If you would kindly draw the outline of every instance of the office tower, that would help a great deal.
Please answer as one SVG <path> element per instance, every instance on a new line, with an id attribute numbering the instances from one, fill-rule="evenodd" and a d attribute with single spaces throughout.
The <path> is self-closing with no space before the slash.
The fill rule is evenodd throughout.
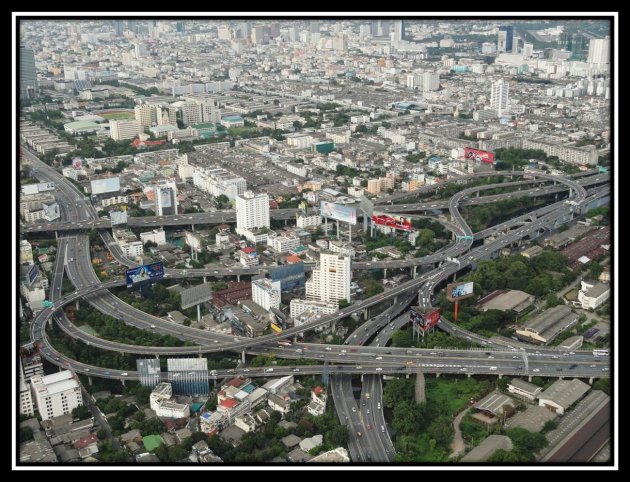
<path id="1" fill-rule="evenodd" d="M 297 42 L 299 39 L 298 33 L 298 29 L 294 27 L 290 27 L 289 30 L 289 41 L 292 42 Z"/>
<path id="2" fill-rule="evenodd" d="M 394 24 L 394 44 L 396 45 L 405 40 L 405 25 L 404 20 L 397 20 Z"/>
<path id="3" fill-rule="evenodd" d="M 513 46 L 513 26 L 500 26 L 499 29 L 497 50 L 499 53 L 504 52 L 512 52 Z"/>
<path id="4" fill-rule="evenodd" d="M 31 48 L 24 46 L 20 46 L 20 70 L 19 74 L 20 84 L 19 86 L 20 90 L 20 99 L 29 99 L 36 96 L 38 87 L 34 55 L 33 51 Z"/>
<path id="5" fill-rule="evenodd" d="M 311 279 L 306 282 L 306 298 L 312 300 L 328 301 L 337 302 L 343 299 L 350 301 L 350 285 L 352 276 L 350 256 L 345 256 L 334 253 L 326 253 L 322 252 L 320 256 L 319 265 L 318 269 L 313 270 Z"/>
<path id="6" fill-rule="evenodd" d="M 523 54 L 524 58 L 531 58 L 533 54 L 533 44 L 529 43 L 524 43 Z"/>
<path id="7" fill-rule="evenodd" d="M 177 22 L 176 23 L 176 31 L 179 33 L 185 33 L 185 22 L 181 21 Z"/>
<path id="8" fill-rule="evenodd" d="M 136 360 L 138 375 L 139 373 L 139 380 L 142 386 L 153 388 L 160 383 L 161 373 L 160 360 L 152 358 L 153 359 L 138 359 Z"/>
<path id="9" fill-rule="evenodd" d="M 497 111 L 497 114 L 500 116 L 508 112 L 509 108 L 509 84 L 502 79 L 500 79 L 492 84 L 491 91 L 491 108 Z"/>
<path id="10" fill-rule="evenodd" d="M 141 133 L 141 129 L 140 122 L 136 120 L 109 120 L 110 133 L 110 137 L 114 140 L 134 139 L 136 137 Z"/>
<path id="11" fill-rule="evenodd" d="M 320 33 L 320 29 L 321 25 L 320 21 L 310 21 L 309 29 L 310 33 Z"/>
<path id="12" fill-rule="evenodd" d="M 148 31 L 148 35 L 153 38 L 157 37 L 157 21 L 155 20 L 149 20 L 148 23 L 147 27 Z"/>
<path id="13" fill-rule="evenodd" d="M 114 26 L 116 37 L 122 37 L 124 32 L 124 21 L 122 20 L 115 20 L 114 22 Z"/>
<path id="14" fill-rule="evenodd" d="M 133 20 L 128 20 L 127 23 L 128 30 L 134 33 L 135 35 L 137 32 L 137 21 Z"/>
<path id="15" fill-rule="evenodd" d="M 262 227 L 270 228 L 269 201 L 269 197 L 266 193 L 255 194 L 251 191 L 247 191 L 242 194 L 236 196 L 237 233 L 243 230 L 249 230 Z"/>
<path id="16" fill-rule="evenodd" d="M 177 189 L 175 182 L 169 181 L 155 186 L 154 196 L 155 202 L 155 211 L 157 216 L 178 214 Z"/>
<path id="17" fill-rule="evenodd" d="M 279 23 L 271 23 L 269 26 L 269 34 L 270 38 L 275 38 L 279 36 L 280 34 L 280 27 Z"/>
<path id="18" fill-rule="evenodd" d="M 382 36 L 389 37 L 390 33 L 391 25 L 391 21 L 387 20 L 381 20 L 383 21 L 378 21 L 380 22 L 381 34 Z"/>
<path id="19" fill-rule="evenodd" d="M 135 58 L 138 59 L 145 57 L 147 54 L 147 50 L 145 45 L 140 43 L 136 43 L 135 45 L 134 43 L 134 50 Z"/>
<path id="20" fill-rule="evenodd" d="M 607 37 L 603 39 L 592 39 L 589 44 L 588 63 L 605 64 L 609 63 L 610 53 L 610 39 Z"/>
<path id="21" fill-rule="evenodd" d="M 84 404 L 83 403 L 80 386 L 70 371 L 66 370 L 46 376 L 34 376 L 31 380 L 31 390 L 33 398 L 36 404 L 40 415 L 43 420 L 47 420 L 51 418 L 71 413 L 73 409 Z"/>
<path id="22" fill-rule="evenodd" d="M 209 393 L 207 358 L 177 358 L 177 359 L 167 359 L 168 379 L 172 386 L 172 393 L 186 395 L 200 395 Z"/>
<path id="23" fill-rule="evenodd" d="M 379 22 L 376 20 L 372 20 L 370 24 L 370 33 L 372 37 L 378 36 L 378 32 L 379 30 L 378 25 L 379 27 Z"/>

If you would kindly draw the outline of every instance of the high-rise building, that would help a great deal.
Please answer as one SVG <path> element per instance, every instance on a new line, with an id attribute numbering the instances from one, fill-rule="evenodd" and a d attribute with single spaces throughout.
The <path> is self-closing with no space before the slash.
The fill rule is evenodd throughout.
<path id="1" fill-rule="evenodd" d="M 279 280 L 274 282 L 269 279 L 259 279 L 252 282 L 252 300 L 261 307 L 268 311 L 272 308 L 279 309 L 281 296 L 281 284 Z"/>
<path id="2" fill-rule="evenodd" d="M 185 22 L 181 21 L 177 21 L 179 22 L 176 22 L 176 31 L 179 33 L 185 33 Z"/>
<path id="3" fill-rule="evenodd" d="M 122 37 L 124 32 L 124 21 L 122 20 L 114 20 L 114 25 L 116 37 Z"/>
<path id="4" fill-rule="evenodd" d="M 524 59 L 525 58 L 531 58 L 533 54 L 533 44 L 531 43 L 524 43 L 523 52 Z"/>
<path id="5" fill-rule="evenodd" d="M 435 91 L 439 90 L 440 82 L 440 77 L 438 73 L 430 72 L 424 72 L 423 77 L 422 88 L 423 92 L 428 92 Z"/>
<path id="6" fill-rule="evenodd" d="M 175 182 L 170 181 L 155 186 L 154 196 L 155 202 L 155 211 L 157 216 L 177 214 L 178 210 L 177 193 L 177 188 Z"/>
<path id="7" fill-rule="evenodd" d="M 404 20 L 397 20 L 394 24 L 394 44 L 396 45 L 405 40 L 405 25 Z"/>
<path id="8" fill-rule="evenodd" d="M 513 26 L 500 26 L 499 29 L 497 50 L 499 53 L 504 52 L 513 52 Z"/>
<path id="9" fill-rule="evenodd" d="M 19 392 L 20 398 L 19 413 L 22 415 L 29 415 L 29 416 L 34 414 L 32 399 L 30 388 L 25 378 L 22 363 L 20 359 L 19 368 L 20 368 L 19 375 Z"/>
<path id="10" fill-rule="evenodd" d="M 236 207 L 237 225 L 236 232 L 239 233 L 244 230 L 248 231 L 252 229 L 265 227 L 270 229 L 269 201 L 269 197 L 266 193 L 256 194 L 251 191 L 247 191 L 242 194 L 236 196 Z"/>
<path id="11" fill-rule="evenodd" d="M 610 39 L 607 37 L 603 39 L 592 39 L 589 44 L 588 61 L 589 63 L 604 64 L 608 64 L 610 57 Z"/>
<path id="12" fill-rule="evenodd" d="M 289 31 L 289 41 L 292 42 L 296 42 L 299 40 L 298 29 L 295 27 L 290 27 L 288 33 Z"/>
<path id="13" fill-rule="evenodd" d="M 135 45 L 134 43 L 134 54 L 136 59 L 144 58 L 147 54 L 147 50 L 145 45 L 140 43 L 136 43 Z"/>
<path id="14" fill-rule="evenodd" d="M 21 240 L 19 247 L 19 260 L 20 264 L 33 264 L 33 257 L 31 244 L 26 240 Z"/>
<path id="15" fill-rule="evenodd" d="M 389 37 L 390 34 L 391 22 L 390 20 L 381 20 L 380 22 L 379 20 L 380 26 L 380 31 L 382 36 Z"/>
<path id="16" fill-rule="evenodd" d="M 179 358 L 175 359 L 169 358 L 167 361 L 168 379 L 172 386 L 172 390 L 174 394 L 195 395 L 209 394 L 208 373 L 207 358 Z"/>
<path id="17" fill-rule="evenodd" d="M 314 20 L 315 21 L 310 21 L 309 29 L 310 33 L 315 33 L 319 34 L 320 33 L 321 23 L 320 21 Z"/>
<path id="18" fill-rule="evenodd" d="M 313 270 L 311 279 L 306 282 L 306 298 L 312 300 L 328 301 L 337 302 L 343 299 L 350 301 L 350 285 L 352 276 L 350 256 L 344 256 L 339 254 L 322 252 L 320 256 L 319 265 L 318 269 Z"/>
<path id="19" fill-rule="evenodd" d="M 31 387 L 33 399 L 37 406 L 40 416 L 44 420 L 70 413 L 75 408 L 83 404 L 82 396 L 80 387 L 77 381 L 73 376 L 72 372 L 65 370 L 60 372 L 45 376 L 34 376 L 31 380 Z"/>
<path id="20" fill-rule="evenodd" d="M 501 116 L 509 111 L 509 84 L 502 79 L 500 79 L 492 84 L 491 91 L 491 108 L 497 111 L 497 115 Z"/>
<path id="21" fill-rule="evenodd" d="M 129 31 L 135 34 L 137 33 L 137 21 L 135 20 L 128 20 L 127 22 L 127 26 Z"/>
<path id="22" fill-rule="evenodd" d="M 29 99 L 35 97 L 38 89 L 37 76 L 36 72 L 34 54 L 31 48 L 24 46 L 20 46 L 19 58 L 20 60 L 20 70 L 19 74 L 20 84 L 19 86 L 20 90 L 20 99 Z"/>
<path id="23" fill-rule="evenodd" d="M 141 133 L 141 128 L 139 120 L 128 120 L 109 120 L 110 133 L 110 137 L 114 140 L 134 139 L 136 137 Z"/>

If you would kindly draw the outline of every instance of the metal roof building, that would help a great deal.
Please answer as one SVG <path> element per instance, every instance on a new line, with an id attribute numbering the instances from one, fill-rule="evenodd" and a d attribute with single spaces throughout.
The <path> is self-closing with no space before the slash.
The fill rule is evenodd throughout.
<path id="1" fill-rule="evenodd" d="M 534 343 L 543 344 L 547 344 L 556 337 L 559 333 L 572 326 L 578 321 L 578 315 L 572 312 L 568 306 L 564 305 L 559 305 L 541 313 L 528 322 L 520 328 L 516 330 L 516 335 L 520 338 Z"/>
<path id="2" fill-rule="evenodd" d="M 558 380 L 539 396 L 539 405 L 544 406 L 552 410 L 561 415 L 572 405 L 584 395 L 591 387 L 578 379 L 570 380 Z"/>

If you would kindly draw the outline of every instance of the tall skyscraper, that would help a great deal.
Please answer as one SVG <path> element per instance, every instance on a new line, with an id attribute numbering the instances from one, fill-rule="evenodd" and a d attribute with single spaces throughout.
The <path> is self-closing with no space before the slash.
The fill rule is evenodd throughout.
<path id="1" fill-rule="evenodd" d="M 154 198 L 155 200 L 155 211 L 157 216 L 178 214 L 177 189 L 175 182 L 166 182 L 155 186 Z"/>
<path id="2" fill-rule="evenodd" d="M 499 53 L 504 52 L 512 52 L 513 48 L 513 26 L 500 26 L 499 29 L 497 50 Z"/>
<path id="3" fill-rule="evenodd" d="M 134 33 L 135 35 L 137 32 L 137 21 L 135 20 L 128 20 L 127 24 L 128 30 Z"/>
<path id="4" fill-rule="evenodd" d="M 20 99 L 29 99 L 36 96 L 38 87 L 34 55 L 33 51 L 31 48 L 24 46 L 20 46 L 20 70 L 19 74 L 20 84 L 19 86 L 20 90 Z"/>
<path id="5" fill-rule="evenodd" d="M 491 93 L 491 108 L 496 110 L 499 116 L 503 115 L 508 112 L 509 108 L 509 84 L 502 79 L 500 79 L 492 84 Z"/>
<path id="6" fill-rule="evenodd" d="M 179 22 L 176 22 L 176 31 L 179 33 L 184 33 L 185 31 L 185 22 L 181 21 L 177 21 Z"/>
<path id="7" fill-rule="evenodd" d="M 352 276 L 350 256 L 345 256 L 334 253 L 326 253 L 322 252 L 320 256 L 319 266 L 317 270 L 313 270 L 311 279 L 306 282 L 306 298 L 312 300 L 328 301 L 337 302 L 343 299 L 350 301 L 350 287 Z"/>
<path id="8" fill-rule="evenodd" d="M 440 80 L 439 73 L 428 72 L 424 72 L 423 77 L 422 88 L 423 92 L 435 91 L 439 90 Z"/>
<path id="9" fill-rule="evenodd" d="M 122 37 L 124 32 L 124 21 L 122 20 L 114 20 L 114 25 L 116 37 Z"/>
<path id="10" fill-rule="evenodd" d="M 607 37 L 603 39 L 594 39 L 590 40 L 589 46 L 588 63 L 605 64 L 609 63 L 610 55 L 610 39 Z"/>
<path id="11" fill-rule="evenodd" d="M 244 230 L 248 231 L 252 229 L 265 227 L 270 229 L 269 202 L 269 197 L 266 193 L 256 194 L 251 191 L 247 191 L 242 194 L 236 196 L 236 205 L 237 225 L 236 232 L 239 233 Z"/>
<path id="12" fill-rule="evenodd" d="M 315 33 L 319 34 L 321 25 L 320 21 L 314 20 L 315 21 L 310 21 L 309 29 L 310 33 Z"/>
<path id="13" fill-rule="evenodd" d="M 394 24 L 394 44 L 396 45 L 405 40 L 405 25 L 404 20 L 397 20 Z"/>

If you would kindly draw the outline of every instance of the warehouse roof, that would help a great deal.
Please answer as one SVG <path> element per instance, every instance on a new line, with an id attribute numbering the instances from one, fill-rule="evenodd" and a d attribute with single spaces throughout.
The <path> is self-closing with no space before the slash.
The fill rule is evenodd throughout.
<path id="1" fill-rule="evenodd" d="M 578 400 L 590 389 L 589 385 L 577 379 L 570 380 L 558 380 L 539 396 L 539 400 L 549 400 L 565 409 L 569 408 L 574 403 Z"/>

